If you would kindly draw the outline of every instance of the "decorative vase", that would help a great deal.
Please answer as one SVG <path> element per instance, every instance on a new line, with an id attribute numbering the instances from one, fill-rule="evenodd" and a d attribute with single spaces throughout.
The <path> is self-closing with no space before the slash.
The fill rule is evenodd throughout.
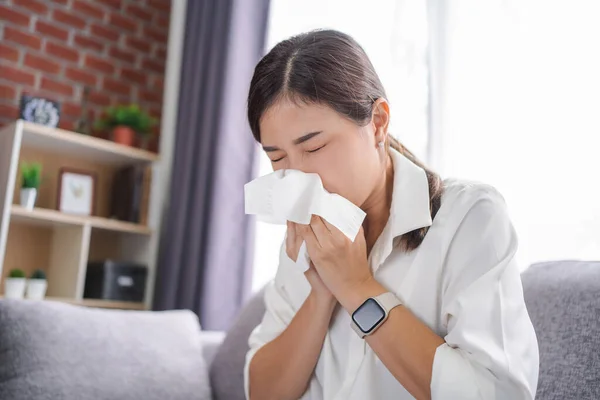
<path id="1" fill-rule="evenodd" d="M 27 284 L 27 288 L 26 295 L 27 299 L 36 300 L 44 300 L 47 288 L 47 279 L 29 279 Z"/>
<path id="2" fill-rule="evenodd" d="M 21 188 L 20 194 L 20 198 L 21 206 L 29 210 L 33 209 L 35 204 L 37 193 L 37 189 L 35 188 Z"/>
<path id="3" fill-rule="evenodd" d="M 135 141 L 135 131 L 131 127 L 120 125 L 113 128 L 112 133 L 113 142 L 129 146 L 133 146 Z"/>
<path id="4" fill-rule="evenodd" d="M 26 278 L 13 278 L 7 277 L 5 280 L 5 298 L 10 299 L 23 299 L 25 291 L 26 285 Z"/>

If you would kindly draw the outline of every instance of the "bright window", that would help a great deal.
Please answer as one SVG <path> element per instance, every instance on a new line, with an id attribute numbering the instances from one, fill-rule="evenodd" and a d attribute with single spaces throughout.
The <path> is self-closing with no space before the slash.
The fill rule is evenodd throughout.
<path id="1" fill-rule="evenodd" d="M 376 2 L 332 0 L 306 0 L 302 2 L 272 0 L 268 47 L 291 35 L 316 28 L 335 28 L 350 34 L 365 48 L 386 88 L 392 108 L 391 133 L 445 178 L 452 177 L 481 181 L 495 186 L 505 196 L 520 242 L 518 260 L 522 269 L 534 262 L 561 259 L 600 259 L 600 90 L 599 1 L 570 1 L 512 0 L 466 1 L 382 0 Z M 285 227 L 258 224 L 253 285 L 256 290 L 273 277 L 277 267 L 279 247 Z M 268 159 L 261 153 L 261 175 L 271 171 Z M 428 30 L 425 3 L 436 7 L 429 15 L 433 17 Z M 432 110 L 432 133 L 428 134 L 428 100 Z M 426 50 L 429 45 L 433 54 L 431 66 L 427 64 Z M 427 77 L 432 72 L 434 86 L 429 90 Z"/>
<path id="2" fill-rule="evenodd" d="M 442 115 L 442 126 L 440 138 L 441 158 L 436 160 L 438 171 L 444 175 L 482 181 L 497 187 L 506 199 L 519 239 L 518 261 L 523 270 L 533 262 L 566 259 L 600 260 L 600 118 L 600 25 L 600 3 L 596 1 L 567 1 L 510 0 L 481 2 L 465 1 L 447 2 L 447 23 L 432 28 L 446 29 L 438 35 L 446 41 L 441 61 L 444 79 L 443 97 L 439 102 L 438 115 Z"/>

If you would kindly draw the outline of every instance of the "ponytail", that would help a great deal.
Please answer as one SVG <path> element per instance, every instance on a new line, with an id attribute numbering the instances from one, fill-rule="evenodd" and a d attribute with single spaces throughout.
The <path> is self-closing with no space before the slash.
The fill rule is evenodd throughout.
<path id="1" fill-rule="evenodd" d="M 443 182 L 440 176 L 434 172 L 430 170 L 420 161 L 403 145 L 393 136 L 388 135 L 389 147 L 396 150 L 425 171 L 427 177 L 429 189 L 429 199 L 430 211 L 432 220 L 434 219 L 441 205 L 441 199 L 444 191 Z M 409 232 L 401 236 L 399 245 L 402 250 L 409 252 L 419 247 L 430 227 L 424 227 Z"/>

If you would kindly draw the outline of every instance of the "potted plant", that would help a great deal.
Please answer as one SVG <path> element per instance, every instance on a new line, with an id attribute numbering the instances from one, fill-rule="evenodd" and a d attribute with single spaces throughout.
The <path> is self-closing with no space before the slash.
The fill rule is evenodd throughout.
<path id="1" fill-rule="evenodd" d="M 120 105 L 107 108 L 103 115 L 95 124 L 95 128 L 104 131 L 110 131 L 114 142 L 130 146 L 134 145 L 136 134 L 142 137 L 146 137 L 150 135 L 154 126 L 158 122 L 146 112 L 142 110 L 135 104 L 130 105 Z"/>
<path id="2" fill-rule="evenodd" d="M 38 163 L 22 163 L 21 166 L 22 182 L 20 196 L 21 205 L 30 210 L 34 208 L 37 195 L 37 191 L 40 185 L 41 179 L 41 165 Z"/>
<path id="3" fill-rule="evenodd" d="M 37 269 L 32 274 L 29 279 L 27 284 L 26 297 L 33 300 L 43 300 L 45 296 L 47 288 L 47 284 L 46 275 L 43 270 Z"/>
<path id="4" fill-rule="evenodd" d="M 23 299 L 26 285 L 26 276 L 24 271 L 20 269 L 12 269 L 9 274 L 9 275 L 5 280 L 5 297 L 9 299 Z"/>

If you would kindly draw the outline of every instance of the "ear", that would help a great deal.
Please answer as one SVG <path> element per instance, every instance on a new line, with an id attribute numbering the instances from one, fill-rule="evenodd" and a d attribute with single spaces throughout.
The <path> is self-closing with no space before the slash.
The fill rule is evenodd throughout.
<path id="1" fill-rule="evenodd" d="M 376 100 L 373 105 L 372 118 L 372 122 L 374 129 L 376 143 L 379 143 L 381 141 L 386 142 L 388 129 L 390 118 L 390 111 L 389 104 L 386 99 L 382 97 Z"/>

